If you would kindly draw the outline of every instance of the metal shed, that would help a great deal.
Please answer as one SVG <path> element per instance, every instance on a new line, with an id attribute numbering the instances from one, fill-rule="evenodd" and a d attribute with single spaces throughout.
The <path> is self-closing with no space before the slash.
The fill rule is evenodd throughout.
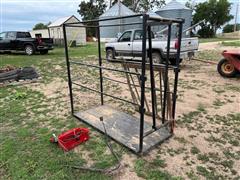
<path id="1" fill-rule="evenodd" d="M 173 0 L 167 4 L 162 8 L 156 11 L 157 14 L 165 18 L 182 18 L 186 21 L 185 22 L 183 25 L 183 31 L 191 26 L 192 18 L 192 10 L 188 8 L 184 5 L 180 3 L 175 0 Z M 172 28 L 172 32 L 173 36 L 177 32 L 176 28 Z M 186 34 L 183 34 L 183 36 L 186 36 Z"/>
<path id="2" fill-rule="evenodd" d="M 100 33 L 101 41 L 108 42 L 106 41 L 111 41 L 117 38 L 118 34 L 123 32 L 124 31 L 130 29 L 137 28 L 140 26 L 138 25 L 128 25 L 126 26 L 120 26 L 102 27 L 100 29 Z M 135 13 L 120 2 L 119 2 L 115 4 L 103 14 L 98 18 L 101 19 L 105 19 L 118 17 L 125 16 L 133 15 L 137 14 Z M 120 19 L 104 21 L 100 21 L 99 24 L 101 26 L 112 24 L 119 24 L 135 22 L 140 22 L 140 18 L 138 17 L 134 17 L 132 18 L 124 19 Z"/>
<path id="3" fill-rule="evenodd" d="M 164 26 L 160 25 L 158 26 L 154 26 L 150 29 L 155 33 L 163 29 L 164 28 L 166 27 Z M 160 16 L 156 13 L 150 10 L 146 13 L 146 14 L 152 17 L 162 17 Z"/>
<path id="4" fill-rule="evenodd" d="M 63 45 L 63 30 L 62 28 L 63 24 L 70 23 L 75 23 L 79 22 L 80 24 L 80 20 L 73 15 L 72 16 L 68 16 L 66 17 L 60 18 L 55 21 L 48 26 L 50 37 L 53 38 L 54 42 L 54 44 L 59 45 Z M 71 27 L 69 30 L 67 35 L 68 37 L 69 42 L 67 43 L 72 44 L 75 40 L 76 45 L 85 45 L 86 43 L 86 28 L 84 27 L 79 28 L 75 27 Z"/>

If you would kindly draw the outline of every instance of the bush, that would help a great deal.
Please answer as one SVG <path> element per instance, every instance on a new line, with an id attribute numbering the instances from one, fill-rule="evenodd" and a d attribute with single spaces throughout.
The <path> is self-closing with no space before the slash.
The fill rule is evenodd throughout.
<path id="1" fill-rule="evenodd" d="M 210 38 L 215 36 L 214 31 L 215 30 L 212 30 L 209 26 L 205 26 L 203 27 L 198 31 L 198 35 L 202 38 Z"/>
<path id="2" fill-rule="evenodd" d="M 234 24 L 226 24 L 228 25 L 224 26 L 223 31 L 223 33 L 227 33 L 234 32 Z M 240 30 L 240 24 L 237 24 L 236 30 L 238 30 L 236 31 Z"/>

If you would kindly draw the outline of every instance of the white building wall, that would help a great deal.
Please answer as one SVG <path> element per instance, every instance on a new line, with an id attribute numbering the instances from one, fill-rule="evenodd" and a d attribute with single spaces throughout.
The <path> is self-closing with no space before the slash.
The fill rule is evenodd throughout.
<path id="1" fill-rule="evenodd" d="M 30 31 L 31 36 L 34 38 L 36 34 L 41 34 L 42 36 L 42 38 L 49 38 L 49 36 L 48 29 L 41 29 L 37 30 L 34 30 Z"/>
<path id="2" fill-rule="evenodd" d="M 85 45 L 86 43 L 86 28 L 80 27 L 67 27 L 66 33 L 67 31 L 67 37 L 68 41 L 76 41 L 76 44 L 79 45 Z"/>
<path id="3" fill-rule="evenodd" d="M 85 45 L 86 43 L 86 28 L 84 27 L 66 27 L 67 37 L 67 38 L 70 44 L 71 41 L 76 41 L 76 44 L 79 45 Z M 59 27 L 50 27 L 49 29 L 50 33 L 50 37 L 54 39 L 61 40 L 59 39 L 64 39 L 63 31 L 63 27 L 61 26 L 57 26 Z M 65 23 L 70 23 L 79 22 L 76 18 L 72 17 Z"/>

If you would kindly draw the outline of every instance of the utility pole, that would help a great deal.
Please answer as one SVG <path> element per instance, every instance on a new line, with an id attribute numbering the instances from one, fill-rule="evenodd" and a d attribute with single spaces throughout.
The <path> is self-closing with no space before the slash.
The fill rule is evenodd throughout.
<path id="1" fill-rule="evenodd" d="M 235 19 L 234 32 L 237 31 L 237 23 L 238 11 L 239 3 L 237 3 L 236 12 Z"/>
<path id="2" fill-rule="evenodd" d="M 118 0 L 118 15 L 120 18 L 121 14 L 121 5 L 120 2 L 121 4 L 120 0 Z M 122 19 L 119 19 L 119 25 L 120 23 L 119 29 L 119 33 L 122 32 L 122 28 L 121 23 L 122 25 Z"/>

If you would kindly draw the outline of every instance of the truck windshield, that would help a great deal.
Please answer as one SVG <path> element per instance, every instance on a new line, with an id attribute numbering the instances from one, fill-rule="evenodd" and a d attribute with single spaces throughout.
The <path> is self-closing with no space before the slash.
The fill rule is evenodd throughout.
<path id="1" fill-rule="evenodd" d="M 136 30 L 134 36 L 134 40 L 141 40 L 142 38 L 142 33 L 143 35 L 142 30 Z M 152 35 L 152 39 L 154 39 L 154 35 L 152 31 L 151 33 Z M 147 37 L 148 39 L 148 35 L 147 33 Z"/>
<path id="2" fill-rule="evenodd" d="M 6 39 L 11 39 L 12 40 L 16 38 L 16 36 L 15 32 L 8 32 L 6 36 Z"/>
<path id="3" fill-rule="evenodd" d="M 31 36 L 29 32 L 17 32 L 17 38 L 31 38 Z"/>
<path id="4" fill-rule="evenodd" d="M 0 33 L 0 39 L 5 39 L 6 33 Z"/>
<path id="5" fill-rule="evenodd" d="M 132 31 L 128 31 L 126 32 L 120 37 L 119 42 L 127 42 L 131 40 L 131 37 Z"/>

